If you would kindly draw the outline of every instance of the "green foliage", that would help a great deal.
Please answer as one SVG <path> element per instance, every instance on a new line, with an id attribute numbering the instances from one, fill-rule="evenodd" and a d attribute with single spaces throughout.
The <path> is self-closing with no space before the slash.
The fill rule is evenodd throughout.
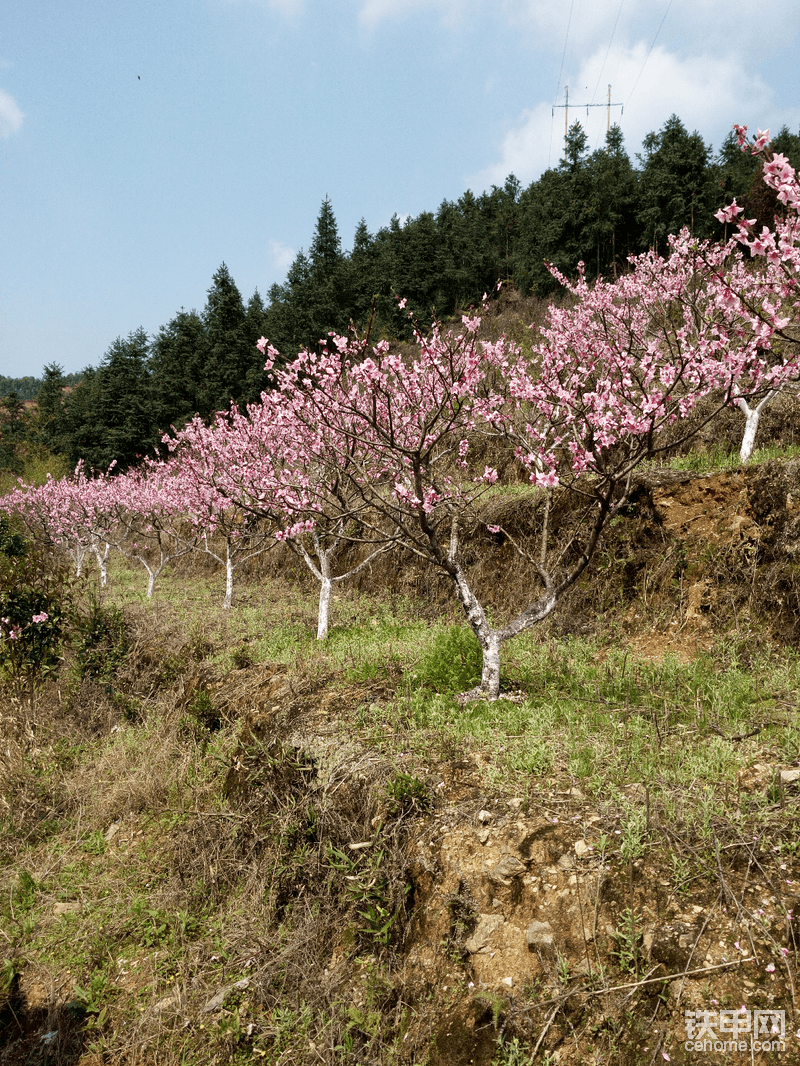
<path id="1" fill-rule="evenodd" d="M 329 843 L 326 854 L 326 864 L 332 870 L 344 876 L 345 889 L 355 909 L 357 918 L 356 932 L 364 941 L 386 947 L 391 944 L 395 926 L 400 916 L 400 910 L 394 908 L 390 896 L 389 881 L 382 869 L 385 855 L 383 850 L 366 849 L 352 857 Z"/>
<path id="2" fill-rule="evenodd" d="M 22 556 L 26 553 L 27 547 L 25 538 L 21 534 L 12 531 L 8 516 L 4 514 L 0 514 L 0 556 L 5 556 L 8 558 L 13 558 Z"/>
<path id="3" fill-rule="evenodd" d="M 390 816 L 397 817 L 430 809 L 431 799 L 428 787 L 416 776 L 400 772 L 391 780 L 387 784 L 386 788 L 388 800 L 387 809 Z"/>
<path id="4" fill-rule="evenodd" d="M 477 684 L 481 679 L 482 655 L 477 639 L 470 629 L 458 625 L 454 625 L 438 632 L 433 642 L 426 650 L 417 668 L 416 675 L 419 685 L 431 688 L 437 691 L 455 693 L 467 690 Z"/>
<path id="5" fill-rule="evenodd" d="M 28 870 L 22 869 L 19 874 L 17 881 L 12 893 L 15 910 L 19 909 L 23 912 L 30 910 L 33 906 L 35 902 L 37 890 L 37 884 Z"/>
<path id="6" fill-rule="evenodd" d="M 22 972 L 24 964 L 22 959 L 3 957 L 0 961 L 0 996 L 7 995 L 12 991 L 16 980 Z"/>
<path id="7" fill-rule="evenodd" d="M 104 1010 L 104 1000 L 107 996 L 109 980 L 107 974 L 100 970 L 94 970 L 85 986 L 75 985 L 74 1001 L 81 1011 L 87 1014 L 101 1015 Z"/>
<path id="8" fill-rule="evenodd" d="M 498 1045 L 491 1066 L 528 1066 L 531 1060 L 531 1051 L 530 1047 L 521 1043 L 517 1037 L 513 1037 L 510 1041 L 503 1039 Z"/>
<path id="9" fill-rule="evenodd" d="M 12 391 L 4 397 L 0 397 L 0 470 L 6 470 L 18 475 L 23 472 L 25 455 L 34 437 L 33 419 L 31 414 L 17 393 Z"/>
<path id="10" fill-rule="evenodd" d="M 710 236 L 714 228 L 713 211 L 717 196 L 710 161 L 711 152 L 698 132 L 689 134 L 678 117 L 672 114 L 659 132 L 648 134 L 644 141 L 644 156 L 639 158 L 643 166 L 640 179 L 638 221 L 640 228 L 640 247 L 652 247 L 665 252 L 667 235 L 678 232 L 684 225 L 699 238 Z"/>
<path id="11" fill-rule="evenodd" d="M 96 597 L 92 597 L 87 615 L 79 621 L 75 643 L 77 668 L 81 678 L 91 679 L 109 687 L 128 651 L 128 637 L 124 617 L 120 608 L 114 605 L 102 606 Z"/>
<path id="12" fill-rule="evenodd" d="M 20 695 L 26 690 L 31 701 L 35 686 L 42 678 L 55 670 L 59 662 L 58 652 L 64 631 L 72 612 L 72 595 L 74 580 L 64 561 L 50 549 L 27 542 L 23 554 L 0 554 L 0 664 Z M 20 546 L 16 542 L 13 547 L 16 552 Z"/>
<path id="13" fill-rule="evenodd" d="M 626 908 L 621 914 L 619 924 L 613 935 L 616 945 L 615 953 L 621 969 L 638 977 L 639 965 L 641 957 L 642 924 L 641 917 L 630 908 Z"/>

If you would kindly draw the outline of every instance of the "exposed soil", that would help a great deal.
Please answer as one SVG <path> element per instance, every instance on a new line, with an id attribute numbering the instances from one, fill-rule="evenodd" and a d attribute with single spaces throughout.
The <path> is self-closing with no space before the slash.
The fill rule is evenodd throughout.
<path id="1" fill-rule="evenodd" d="M 225 793 L 232 811 L 274 817 L 264 795 L 293 796 L 298 809 L 314 806 L 324 840 L 353 855 L 377 833 L 386 849 L 387 888 L 403 929 L 388 965 L 399 1045 L 394 1061 L 445 1066 L 499 1063 L 498 1040 L 523 1039 L 529 1062 L 623 1064 L 749 1062 L 800 1063 L 800 1003 L 796 1002 L 800 861 L 796 848 L 800 771 L 767 749 L 743 771 L 737 784 L 738 808 L 772 812 L 769 831 L 754 839 L 745 820 L 718 825 L 703 839 L 657 808 L 646 789 L 633 779 L 625 800 L 643 811 L 654 847 L 626 864 L 615 845 L 620 832 L 619 810 L 605 797 L 587 796 L 564 769 L 531 781 L 520 796 L 494 795 L 482 784 L 480 756 L 470 753 L 430 762 L 424 770 L 434 807 L 391 819 L 380 789 L 386 767 L 351 728 L 353 708 L 393 696 L 399 678 L 345 685 L 340 678 L 297 674 L 277 665 L 252 665 L 220 679 L 202 662 L 186 668 L 175 685 L 175 711 L 180 714 L 197 691 L 212 690 L 217 715 L 241 718 L 239 749 L 227 770 Z M 692 659 L 724 632 L 734 632 L 742 657 L 751 642 L 793 643 L 800 627 L 800 463 L 779 463 L 703 477 L 652 472 L 642 480 L 628 515 L 611 530 L 589 573 L 571 594 L 553 628 L 559 634 L 616 624 L 635 657 Z M 0 1018 L 0 1064 L 11 1066 L 40 1062 L 112 1063 L 114 1056 L 90 1052 L 69 982 L 56 988 L 33 966 L 15 978 Z M 741 1011 L 785 1011 L 785 1047 L 779 1052 L 687 1048 L 686 1011 Z M 292 994 L 307 995 L 306 980 L 366 1011 L 374 1004 L 375 975 L 342 926 L 319 933 L 320 969 L 298 980 Z M 97 800 L 109 849 L 121 865 L 145 828 L 133 781 L 118 780 Z M 420 598 L 421 611 L 437 612 L 450 596 L 440 577 L 412 560 L 381 560 L 361 581 Z M 173 1032 L 225 1014 L 229 987 L 176 987 L 152 1006 Z M 478 580 L 501 612 L 518 567 L 506 546 L 482 542 Z M 203 851 L 204 815 L 202 811 L 170 848 Z M 120 976 L 120 987 L 134 992 L 148 966 L 146 952 Z M 510 502 L 503 525 L 525 527 L 525 503 Z M 246 987 L 268 986 L 274 971 L 254 963 Z M 139 658 L 141 687 L 158 666 L 159 651 Z M 130 1049 L 116 1061 L 161 1062 L 155 1046 L 139 1058 Z M 297 896 L 300 874 L 282 882 L 287 901 Z M 520 569 L 515 603 L 531 578 Z M 376 1039 L 365 1022 L 360 1047 Z M 690 872 L 676 881 L 676 860 Z M 268 1062 L 287 1063 L 277 1052 Z M 313 889 L 315 871 L 304 872 Z M 282 565 L 276 552 L 268 567 Z"/>

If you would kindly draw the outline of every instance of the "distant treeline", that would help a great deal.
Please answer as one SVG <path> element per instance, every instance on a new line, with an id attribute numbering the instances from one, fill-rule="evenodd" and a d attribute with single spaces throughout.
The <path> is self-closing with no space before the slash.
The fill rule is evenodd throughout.
<path id="1" fill-rule="evenodd" d="M 43 379 L 29 375 L 21 377 L 11 377 L 0 375 L 0 397 L 7 397 L 15 394 L 18 399 L 24 402 L 35 400 L 43 383 Z M 65 374 L 64 381 L 66 385 L 74 387 L 82 379 L 82 372 Z"/>
<path id="2" fill-rule="evenodd" d="M 444 200 L 437 210 L 401 220 L 396 216 L 373 236 L 362 218 L 355 233 L 351 252 L 343 252 L 332 204 L 324 199 L 308 252 L 299 251 L 283 284 L 272 285 L 265 301 L 257 291 L 245 302 L 224 262 L 214 275 L 203 312 L 182 310 L 151 338 L 141 328 L 113 342 L 98 367 L 86 367 L 73 391 L 63 389 L 76 375 L 64 375 L 57 363 L 46 366 L 38 394 L 37 440 L 75 464 L 80 457 L 97 469 L 106 469 L 113 459 L 123 469 L 149 450 L 171 425 L 181 426 L 196 413 L 205 418 L 230 404 L 254 401 L 268 384 L 256 342 L 264 334 L 287 360 L 328 333 L 372 324 L 372 337 L 407 338 L 410 329 L 407 313 L 398 308 L 398 296 L 405 297 L 424 325 L 434 313 L 443 318 L 478 301 L 502 279 L 523 292 L 546 296 L 558 288 L 546 266 L 549 261 L 569 276 L 583 260 L 589 278 L 624 272 L 627 255 L 651 248 L 664 253 L 668 235 L 687 225 L 698 238 L 725 236 L 713 212 L 736 196 L 749 216 L 769 225 L 779 205 L 759 178 L 755 158 L 741 152 L 732 133 L 716 155 L 697 132 L 690 134 L 675 115 L 659 131 L 647 135 L 634 165 L 625 150 L 620 129 L 613 125 L 602 148 L 590 153 L 584 128 L 577 121 L 569 130 L 563 159 L 526 188 L 513 176 L 479 196 L 467 191 L 456 202 Z M 800 166 L 800 137 L 783 128 L 772 144 Z M 0 439 L 7 436 L 0 411 Z"/>

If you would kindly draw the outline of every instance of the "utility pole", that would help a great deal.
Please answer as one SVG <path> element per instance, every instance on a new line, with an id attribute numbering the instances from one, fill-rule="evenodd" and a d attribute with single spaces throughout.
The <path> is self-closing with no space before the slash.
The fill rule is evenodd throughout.
<path id="1" fill-rule="evenodd" d="M 607 107 L 607 134 L 610 129 L 611 107 L 620 107 L 620 114 L 624 114 L 624 105 L 621 103 L 612 103 L 611 98 L 611 86 L 609 83 L 608 88 L 608 98 L 606 104 L 600 104 L 590 103 L 573 105 L 579 108 L 586 107 L 587 111 L 587 118 L 589 113 L 589 108 L 596 107 Z M 567 162 L 567 143 L 569 124 L 568 120 L 569 108 L 569 93 L 568 86 L 565 86 L 565 104 L 561 105 L 552 105 L 552 112 L 553 116 L 556 108 L 564 107 L 565 111 L 565 148 L 564 161 Z"/>

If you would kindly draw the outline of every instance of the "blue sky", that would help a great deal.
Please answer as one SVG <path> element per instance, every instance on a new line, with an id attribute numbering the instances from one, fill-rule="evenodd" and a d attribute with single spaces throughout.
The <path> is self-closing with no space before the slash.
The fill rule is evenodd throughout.
<path id="1" fill-rule="evenodd" d="M 225 260 L 245 299 L 281 280 L 299 247 L 308 248 L 321 202 L 330 196 L 345 250 L 362 215 L 373 233 L 392 218 L 436 209 L 441 201 L 500 184 L 512 170 L 526 185 L 559 159 L 563 138 L 565 85 L 572 105 L 606 103 L 608 83 L 630 155 L 674 112 L 717 148 L 734 121 L 762 127 L 800 129 L 800 3 L 788 0 L 604 0 L 113 0 L 27 0 L 6 6 L 0 21 L 0 375 L 37 375 L 53 360 L 70 372 L 99 362 L 111 342 L 141 325 L 152 334 L 182 307 L 202 309 L 214 270 Z M 607 109 L 574 106 L 569 117 L 584 120 L 592 148 L 603 143 Z"/>

